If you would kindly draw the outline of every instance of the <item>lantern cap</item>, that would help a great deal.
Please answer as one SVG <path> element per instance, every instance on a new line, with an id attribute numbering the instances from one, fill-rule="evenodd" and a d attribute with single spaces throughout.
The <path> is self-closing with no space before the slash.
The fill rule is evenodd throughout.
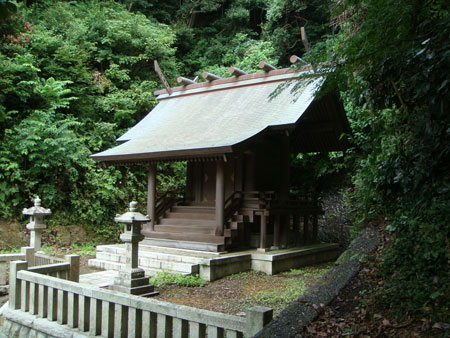
<path id="1" fill-rule="evenodd" d="M 115 222 L 122 223 L 144 222 L 147 222 L 151 219 L 147 216 L 145 216 L 139 212 L 136 211 L 137 202 L 133 201 L 129 203 L 129 211 L 121 215 L 116 215 L 115 219 Z"/>
<path id="2" fill-rule="evenodd" d="M 34 206 L 30 208 L 24 208 L 22 212 L 25 215 L 33 216 L 34 215 L 50 215 L 52 210 L 44 208 L 41 205 L 41 199 L 37 196 L 34 201 Z"/>

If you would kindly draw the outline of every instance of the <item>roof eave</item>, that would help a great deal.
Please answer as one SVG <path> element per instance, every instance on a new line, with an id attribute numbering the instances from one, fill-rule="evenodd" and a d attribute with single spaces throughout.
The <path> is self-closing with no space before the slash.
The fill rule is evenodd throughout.
<path id="1" fill-rule="evenodd" d="M 233 152 L 232 146 L 225 146 L 221 147 L 179 150 L 170 151 L 134 154 L 114 155 L 99 155 L 95 154 L 90 156 L 93 160 L 110 164 L 150 162 L 161 162 L 178 161 L 199 159 L 199 160 L 211 158 L 223 157 L 225 154 Z"/>

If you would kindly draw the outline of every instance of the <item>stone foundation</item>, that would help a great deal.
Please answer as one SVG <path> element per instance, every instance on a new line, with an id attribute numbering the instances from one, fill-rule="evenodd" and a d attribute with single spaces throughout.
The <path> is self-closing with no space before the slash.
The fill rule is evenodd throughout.
<path id="1" fill-rule="evenodd" d="M 335 260 L 340 255 L 339 244 L 318 243 L 299 247 L 262 252 L 254 249 L 230 253 L 212 254 L 201 253 L 185 250 L 164 248 L 164 252 L 157 252 L 161 248 L 141 246 L 139 262 L 141 268 L 150 276 L 160 271 L 181 273 L 185 275 L 190 274 L 199 274 L 201 278 L 207 281 L 213 281 L 223 277 L 252 269 L 264 272 L 270 275 L 296 268 Z M 97 247 L 97 258 L 89 261 L 89 265 L 109 270 L 121 270 L 124 266 L 123 245 L 105 245 Z"/>
<path id="2" fill-rule="evenodd" d="M 315 244 L 299 248 L 280 250 L 272 252 L 260 253 L 252 253 L 251 270 L 261 271 L 269 275 L 273 275 L 284 271 L 288 271 L 291 269 L 299 268 L 304 266 L 317 264 L 336 260 L 340 253 L 339 246 L 338 244 Z"/>
<path id="3" fill-rule="evenodd" d="M 222 257 L 211 259 L 206 260 L 200 264 L 200 272 L 199 276 L 203 279 L 207 281 L 213 281 L 226 276 L 249 270 L 251 269 L 251 259 L 252 259 L 250 254 L 243 254 L 226 257 Z"/>
<path id="4" fill-rule="evenodd" d="M 51 322 L 46 319 L 42 318 L 17 310 L 8 309 L 7 304 L 0 310 L 0 338 L 10 338 L 14 337 L 27 338 L 75 338 L 90 337 L 81 333 L 66 326 L 60 325 L 55 322 Z"/>

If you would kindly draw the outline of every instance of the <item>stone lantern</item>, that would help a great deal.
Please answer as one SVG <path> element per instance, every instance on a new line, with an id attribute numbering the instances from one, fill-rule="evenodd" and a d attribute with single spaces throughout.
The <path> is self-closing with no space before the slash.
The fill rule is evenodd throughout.
<path id="1" fill-rule="evenodd" d="M 24 208 L 22 212 L 25 216 L 26 215 L 30 216 L 30 222 L 25 226 L 31 232 L 30 237 L 30 246 L 34 248 L 35 251 L 39 251 L 41 248 L 41 235 L 43 230 L 47 228 L 46 224 L 44 222 L 44 216 L 51 215 L 51 209 L 46 209 L 41 206 L 41 201 L 38 196 L 34 201 L 34 206 L 30 208 Z"/>
<path id="2" fill-rule="evenodd" d="M 144 297 L 157 295 L 157 292 L 153 292 L 154 286 L 149 284 L 149 278 L 145 277 L 144 269 L 138 268 L 138 249 L 139 243 L 144 237 L 141 233 L 141 228 L 142 224 L 150 221 L 149 217 L 142 214 L 136 211 L 137 202 L 132 201 L 130 205 L 129 211 L 121 215 L 116 215 L 115 222 L 124 224 L 124 230 L 120 237 L 121 241 L 125 242 L 126 248 L 126 257 L 125 268 L 119 271 L 119 275 L 114 281 L 113 289 L 122 292 L 135 295 L 146 296 Z"/>

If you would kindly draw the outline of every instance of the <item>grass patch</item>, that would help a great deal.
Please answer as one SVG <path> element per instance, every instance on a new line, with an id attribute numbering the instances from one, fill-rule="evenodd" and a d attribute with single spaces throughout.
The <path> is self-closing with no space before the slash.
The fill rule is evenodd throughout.
<path id="1" fill-rule="evenodd" d="M 7 250 L 5 249 L 0 250 L 0 254 L 12 254 L 21 253 L 21 249 L 19 248 L 14 248 L 10 249 Z"/>
<path id="2" fill-rule="evenodd" d="M 45 245 L 43 245 L 40 250 L 40 251 L 45 252 L 43 253 L 50 256 L 54 256 L 61 253 L 59 249 L 56 247 Z"/>
<path id="3" fill-rule="evenodd" d="M 76 254 L 82 256 L 95 256 L 96 252 L 96 248 L 94 244 L 88 242 L 81 245 L 78 245 L 74 243 L 72 245 L 73 254 Z"/>
<path id="4" fill-rule="evenodd" d="M 155 276 L 150 278 L 150 283 L 157 287 L 161 287 L 169 285 L 175 285 L 185 287 L 202 287 L 206 285 L 206 281 L 202 279 L 197 275 L 192 275 L 184 276 L 180 274 L 174 274 L 167 272 L 158 272 Z"/>
<path id="5" fill-rule="evenodd" d="M 299 269 L 292 269 L 288 272 L 281 273 L 283 274 L 281 275 L 294 276 L 313 277 L 319 275 L 321 276 L 324 273 L 330 268 L 330 264 L 325 264 L 327 265 L 311 266 L 306 267 Z"/>
<path id="6" fill-rule="evenodd" d="M 96 248 L 93 243 L 88 242 L 81 245 L 75 244 L 74 242 L 71 246 L 66 248 L 62 248 L 57 246 L 49 246 L 45 245 L 41 247 L 41 251 L 43 251 L 46 255 L 53 256 L 59 255 L 74 254 L 82 256 L 95 256 L 96 252 L 95 250 Z"/>
<path id="7" fill-rule="evenodd" d="M 249 297 L 249 301 L 253 304 L 263 305 L 270 307 L 278 306 L 277 307 L 284 306 L 297 299 L 305 292 L 308 287 L 308 282 L 304 280 L 300 279 L 289 279 L 284 281 L 280 288 L 275 288 L 271 290 L 263 290 L 255 293 Z"/>
<path id="8" fill-rule="evenodd" d="M 231 275 L 215 281 L 207 283 L 203 288 L 187 288 L 174 285 L 169 285 L 158 290 L 160 294 L 156 299 L 172 302 L 177 304 L 190 306 L 234 315 L 241 312 L 246 312 L 250 307 L 257 306 L 265 306 L 273 308 L 275 316 L 279 314 L 288 304 L 296 300 L 326 272 L 334 263 L 328 263 L 293 270 L 275 275 L 269 276 L 261 272 L 255 271 L 249 271 Z M 167 278 L 175 278 L 168 275 Z"/>

